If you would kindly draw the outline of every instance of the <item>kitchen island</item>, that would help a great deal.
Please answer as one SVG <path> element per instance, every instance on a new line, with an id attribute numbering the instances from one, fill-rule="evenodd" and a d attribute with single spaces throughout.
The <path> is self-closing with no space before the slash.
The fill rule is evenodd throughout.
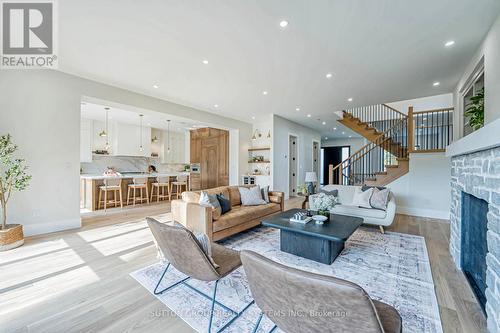
<path id="1" fill-rule="evenodd" d="M 147 183 L 149 194 L 151 194 L 152 183 L 156 182 L 156 177 L 170 177 L 173 182 L 177 177 L 183 175 L 187 176 L 187 186 L 188 190 L 191 188 L 190 183 L 190 172 L 176 172 L 154 173 L 129 172 L 131 173 L 124 173 L 117 176 L 110 176 L 91 174 L 80 174 L 81 184 L 80 194 L 81 196 L 81 201 L 80 208 L 85 211 L 94 211 L 99 210 L 99 193 L 100 187 L 105 185 L 105 179 L 122 179 L 121 187 L 122 189 L 122 198 L 123 206 L 127 206 L 127 198 L 126 196 L 129 184 L 132 184 L 134 178 L 149 178 Z M 102 204 L 101 210 L 104 210 L 104 204 Z M 107 208 L 113 208 L 109 204 Z"/>

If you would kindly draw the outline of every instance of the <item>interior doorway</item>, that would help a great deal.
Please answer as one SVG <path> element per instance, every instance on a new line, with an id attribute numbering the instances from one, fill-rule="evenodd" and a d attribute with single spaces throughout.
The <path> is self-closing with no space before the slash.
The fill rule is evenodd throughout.
<path id="1" fill-rule="evenodd" d="M 322 164 L 322 170 L 320 180 L 320 185 L 325 185 L 329 184 L 329 178 L 328 180 L 329 170 L 329 165 L 335 166 L 339 164 L 350 156 L 350 146 L 337 146 L 335 147 L 327 147 L 321 148 Z M 339 179 L 336 177 L 333 178 L 333 184 L 339 184 Z"/>
<path id="2" fill-rule="evenodd" d="M 319 168 L 320 158 L 319 154 L 320 150 L 319 143 L 318 141 L 313 141 L 312 152 L 312 171 L 316 173 L 316 177 L 317 176 L 319 175 Z"/>
<path id="3" fill-rule="evenodd" d="M 297 190 L 297 175 L 298 169 L 297 165 L 298 151 L 297 137 L 291 134 L 289 137 L 289 197 L 296 196 Z"/>

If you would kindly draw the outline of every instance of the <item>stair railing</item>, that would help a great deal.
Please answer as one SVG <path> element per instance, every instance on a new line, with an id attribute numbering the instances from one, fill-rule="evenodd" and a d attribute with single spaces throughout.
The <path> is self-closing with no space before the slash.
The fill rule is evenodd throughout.
<path id="1" fill-rule="evenodd" d="M 402 120 L 407 118 L 407 115 L 385 104 L 378 104 L 367 106 L 359 107 L 343 110 L 344 113 L 346 113 L 355 118 L 357 118 L 362 122 L 376 129 L 378 132 L 383 133 L 393 127 L 397 124 Z"/>
<path id="2" fill-rule="evenodd" d="M 408 146 L 408 118 L 405 116 L 397 121 L 393 126 L 385 131 L 374 141 L 367 144 L 336 166 L 329 165 L 329 184 L 354 185 L 362 185 L 368 180 L 375 178 L 378 174 L 386 172 L 386 165 L 397 165 L 398 159 L 407 158 L 409 153 Z"/>
<path id="3" fill-rule="evenodd" d="M 409 144 L 411 148 L 412 152 L 443 152 L 446 148 L 453 140 L 453 108 L 448 108 L 414 112 L 413 107 L 409 107 L 408 115 L 410 121 L 409 125 L 415 134 Z"/>

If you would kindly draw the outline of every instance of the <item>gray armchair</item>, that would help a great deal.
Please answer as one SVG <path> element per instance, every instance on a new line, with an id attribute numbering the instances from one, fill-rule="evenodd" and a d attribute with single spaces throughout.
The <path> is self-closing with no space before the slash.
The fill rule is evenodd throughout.
<path id="1" fill-rule="evenodd" d="M 215 243 L 211 243 L 213 261 L 219 266 L 215 267 L 203 250 L 201 245 L 191 231 L 180 225 L 176 226 L 171 226 L 157 221 L 151 218 L 146 218 L 149 227 L 155 239 L 157 245 L 163 254 L 168 263 L 159 280 L 154 290 L 155 295 L 161 294 L 181 284 L 185 285 L 196 292 L 212 301 L 208 331 L 211 332 L 214 307 L 216 304 L 233 313 L 234 317 L 222 327 L 219 331 L 223 330 L 228 326 L 246 310 L 253 302 L 249 303 L 244 309 L 238 312 L 217 301 L 216 296 L 217 288 L 219 280 L 226 276 L 236 269 L 241 266 L 239 252 L 225 247 Z M 158 290 L 163 279 L 170 265 L 187 276 L 187 277 L 161 290 Z M 215 281 L 215 286 L 212 296 L 208 295 L 186 283 L 191 278 L 204 281 Z"/>
<path id="2" fill-rule="evenodd" d="M 401 317 L 395 309 L 389 305 L 371 299 L 367 293 L 358 285 L 338 278 L 306 272 L 282 265 L 266 258 L 254 252 L 243 250 L 240 255 L 253 297 L 255 302 L 262 311 L 254 330 L 256 332 L 260 323 L 263 313 L 282 330 L 288 333 L 319 332 L 393 333 L 400 333 L 402 329 Z"/>

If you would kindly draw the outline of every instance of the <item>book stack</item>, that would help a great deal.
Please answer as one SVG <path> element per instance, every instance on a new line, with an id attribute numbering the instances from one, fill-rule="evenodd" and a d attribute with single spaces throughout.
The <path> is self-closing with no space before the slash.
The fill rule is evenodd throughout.
<path id="1" fill-rule="evenodd" d="M 297 212 L 299 213 L 295 213 L 290 219 L 290 222 L 293 222 L 305 224 L 312 220 L 312 218 L 307 216 L 308 215 L 304 212 Z"/>

